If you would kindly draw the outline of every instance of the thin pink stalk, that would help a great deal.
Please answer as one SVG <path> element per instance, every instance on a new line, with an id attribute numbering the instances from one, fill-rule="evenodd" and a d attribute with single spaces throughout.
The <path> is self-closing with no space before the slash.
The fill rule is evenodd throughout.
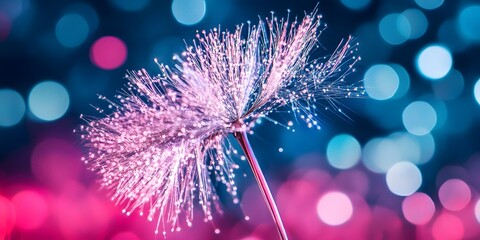
<path id="1" fill-rule="evenodd" d="M 249 142 L 247 136 L 246 132 L 242 131 L 243 132 L 235 132 L 234 135 L 240 144 L 245 154 L 254 175 L 263 197 L 266 204 L 272 216 L 277 229 L 281 240 L 289 240 L 285 230 L 281 217 L 274 199 L 261 169 L 256 158 Z"/>

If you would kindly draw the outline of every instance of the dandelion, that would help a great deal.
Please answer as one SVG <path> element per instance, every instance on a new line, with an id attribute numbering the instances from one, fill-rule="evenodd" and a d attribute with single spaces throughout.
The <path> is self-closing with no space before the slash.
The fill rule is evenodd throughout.
<path id="1" fill-rule="evenodd" d="M 310 127 L 319 126 L 315 110 L 316 102 L 323 99 L 336 106 L 334 99 L 361 96 L 363 91 L 356 83 L 348 84 L 345 78 L 359 58 L 354 56 L 356 45 L 351 45 L 351 38 L 341 42 L 336 50 L 327 57 L 313 60 L 310 56 L 319 45 L 318 39 L 323 29 L 320 15 L 315 11 L 304 17 L 302 21 L 276 18 L 272 13 L 271 18 L 261 19 L 257 25 L 239 25 L 233 32 L 217 30 L 197 32 L 196 39 L 180 56 L 174 56 L 175 65 L 171 67 L 158 63 L 160 74 L 152 77 L 146 71 L 128 72 L 127 77 L 129 81 L 124 90 L 113 100 L 99 96 L 108 103 L 109 111 L 103 118 L 83 117 L 87 123 L 80 127 L 81 136 L 88 151 L 83 160 L 90 169 L 99 175 L 102 186 L 110 192 L 112 201 L 123 206 L 125 215 L 136 213 L 146 216 L 150 221 L 156 221 L 157 228 L 179 231 L 184 224 L 191 227 L 194 207 L 198 203 L 204 214 L 204 221 L 212 221 L 212 212 L 221 211 L 219 201 L 214 184 L 218 182 L 224 184 L 228 193 L 232 195 L 234 202 L 238 202 L 235 174 L 239 157 L 248 161 L 282 239 L 288 238 L 273 198 L 248 141 L 247 134 L 251 133 L 258 119 L 270 119 L 269 115 L 280 108 L 287 107 Z M 246 157 L 237 152 L 228 139 L 230 133 L 237 139 Z"/>

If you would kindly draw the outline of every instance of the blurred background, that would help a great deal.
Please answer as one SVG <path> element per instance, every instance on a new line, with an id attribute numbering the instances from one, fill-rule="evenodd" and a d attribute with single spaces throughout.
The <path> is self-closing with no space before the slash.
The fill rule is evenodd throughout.
<path id="1" fill-rule="evenodd" d="M 349 120 L 332 111 L 321 111 L 321 131 L 312 130 L 301 124 L 294 125 L 295 132 L 266 121 L 257 126 L 251 142 L 273 191 L 291 239 L 480 239 L 480 124 L 480 60 L 480 2 L 473 0 L 446 1 L 442 0 L 326 0 L 278 1 L 256 0 L 78 0 L 74 1 L 0 0 L 0 239 L 106 239 L 117 240 L 162 239 L 154 234 L 156 225 L 137 215 L 127 217 L 121 213 L 122 206 L 114 206 L 80 161 L 82 151 L 79 137 L 71 131 L 81 123 L 79 114 L 98 115 L 92 106 L 103 105 L 96 94 L 112 97 L 126 84 L 125 71 L 144 68 L 153 74 L 159 73 L 153 58 L 170 65 L 173 54 L 183 51 L 185 41 L 189 44 L 198 30 L 215 28 L 234 29 L 235 25 L 270 16 L 273 10 L 278 17 L 295 16 L 302 17 L 317 6 L 328 26 L 319 40 L 325 55 L 334 50 L 340 40 L 352 34 L 359 43 L 359 53 L 362 58 L 349 80 L 363 80 L 368 98 L 342 101 Z M 248 240 L 277 239 L 274 226 L 247 165 L 242 161 L 238 176 L 240 203 L 234 205 L 225 192 L 220 191 L 224 213 L 216 215 L 215 225 L 203 223 L 200 211 L 192 227 L 184 227 L 181 232 L 167 233 L 167 239 L 239 239 Z"/>

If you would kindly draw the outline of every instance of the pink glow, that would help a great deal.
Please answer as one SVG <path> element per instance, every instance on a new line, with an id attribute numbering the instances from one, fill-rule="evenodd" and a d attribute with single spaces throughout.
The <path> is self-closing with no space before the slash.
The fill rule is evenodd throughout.
<path id="1" fill-rule="evenodd" d="M 71 181 L 66 184 L 62 193 L 53 200 L 53 216 L 57 223 L 61 232 L 65 239 L 88 239 L 92 240 L 99 239 L 105 239 L 107 228 L 112 214 L 105 205 L 106 203 L 99 200 L 82 185 L 76 182 Z"/>
<path id="2" fill-rule="evenodd" d="M 388 208 L 380 206 L 374 206 L 372 210 L 372 214 L 373 218 L 369 226 L 370 227 L 369 231 L 370 237 L 364 239 L 381 239 L 396 240 L 413 239 L 409 236 L 409 232 L 405 228 L 402 222 L 396 212 Z"/>
<path id="3" fill-rule="evenodd" d="M 127 48 L 125 43 L 120 39 L 116 37 L 110 36 L 105 36 L 95 41 L 90 50 L 90 56 L 91 60 L 94 64 L 100 68 L 107 70 L 111 70 L 119 67 L 125 62 L 127 55 Z"/>
<path id="4" fill-rule="evenodd" d="M 261 194 L 257 186 L 256 185 L 252 185 L 245 190 L 242 197 L 241 201 L 241 205 L 244 215 L 249 217 L 248 223 L 256 226 L 265 223 L 271 223 L 270 217 L 268 214 L 268 210 L 263 202 Z"/>
<path id="5" fill-rule="evenodd" d="M 439 190 L 439 197 L 440 201 L 445 208 L 452 211 L 458 211 L 464 208 L 470 202 L 471 198 L 471 192 L 469 186 L 463 181 L 459 179 L 450 179 L 442 184 Z"/>
<path id="6" fill-rule="evenodd" d="M 240 239 L 243 240 L 261 240 L 261 239 L 255 236 L 247 236 L 247 237 Z"/>
<path id="7" fill-rule="evenodd" d="M 11 202 L 7 199 L 1 196 L 0 197 L 0 239 L 6 239 L 6 236 L 9 235 L 12 230 L 15 223 L 15 212 L 14 207 Z"/>
<path id="8" fill-rule="evenodd" d="M 296 180 L 292 179 L 284 183 L 279 189 L 276 197 L 279 208 L 282 212 L 286 227 L 290 234 L 300 236 L 305 239 L 312 238 L 318 236 L 318 232 L 322 230 L 318 226 L 323 226 L 315 210 L 316 205 L 324 182 L 319 180 L 318 181 Z M 328 181 L 329 176 L 323 174 L 319 171 L 320 175 L 325 177 L 324 179 Z"/>
<path id="9" fill-rule="evenodd" d="M 32 154 L 31 161 L 31 167 L 33 175 L 44 184 L 57 189 L 62 187 L 63 185 L 71 180 L 75 180 L 79 178 L 83 168 L 82 164 L 80 160 L 81 156 L 80 152 L 72 146 L 72 144 L 64 140 L 58 139 L 48 139 L 39 143 L 35 148 Z"/>
<path id="10" fill-rule="evenodd" d="M 447 213 L 443 213 L 436 219 L 432 226 L 432 233 L 433 237 L 437 240 L 451 240 L 462 239 L 464 235 L 464 227 L 462 222 L 457 216 Z"/>
<path id="11" fill-rule="evenodd" d="M 359 170 L 346 170 L 341 172 L 336 176 L 335 180 L 339 188 L 340 188 L 345 191 L 350 192 L 354 192 L 359 194 L 362 196 L 366 196 L 368 192 L 369 188 L 369 183 L 368 176 L 363 172 Z"/>
<path id="12" fill-rule="evenodd" d="M 328 225 L 335 226 L 343 224 L 348 221 L 351 217 L 353 213 L 353 206 L 351 201 L 348 196 L 341 192 L 329 192 L 320 198 L 317 205 L 317 213 L 321 220 Z"/>
<path id="13" fill-rule="evenodd" d="M 44 198 L 39 194 L 33 191 L 26 190 L 17 193 L 13 196 L 12 201 L 16 214 L 16 226 L 21 229 L 26 230 L 30 230 L 35 229 L 39 227 L 44 223 L 47 218 L 48 214 L 48 207 L 46 202 Z"/>
<path id="14" fill-rule="evenodd" d="M 9 34 L 10 34 L 11 28 L 11 22 L 9 18 L 7 16 L 0 12 L 0 42 L 6 40 Z"/>
<path id="15" fill-rule="evenodd" d="M 475 215 L 476 219 L 480 224 L 480 198 L 475 205 Z"/>
<path id="16" fill-rule="evenodd" d="M 403 214 L 407 221 L 413 224 L 418 225 L 422 225 L 428 223 L 433 216 L 435 212 L 435 206 L 432 200 L 427 194 L 423 193 L 415 193 L 405 198 L 402 204 L 402 208 Z"/>
<path id="17" fill-rule="evenodd" d="M 114 235 L 111 239 L 112 240 L 140 240 L 140 239 L 135 233 L 127 231 L 123 231 L 125 232 L 120 232 Z"/>

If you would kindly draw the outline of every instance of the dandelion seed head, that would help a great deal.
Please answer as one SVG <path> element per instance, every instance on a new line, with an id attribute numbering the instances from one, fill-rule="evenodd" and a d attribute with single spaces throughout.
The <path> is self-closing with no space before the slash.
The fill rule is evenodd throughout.
<path id="1" fill-rule="evenodd" d="M 100 95 L 99 99 L 107 102 L 107 112 L 100 108 L 95 108 L 105 117 L 101 118 L 81 116 L 87 123 L 78 129 L 88 151 L 82 160 L 88 168 L 98 174 L 101 184 L 110 194 L 112 201 L 124 207 L 122 212 L 127 215 L 137 212 L 157 224 L 156 234 L 162 230 L 179 231 L 184 223 L 188 226 L 192 225 L 194 208 L 197 204 L 203 212 L 205 221 L 212 221 L 214 212 L 222 212 L 214 184 L 221 183 L 232 197 L 233 201 L 238 203 L 237 190 L 234 179 L 238 165 L 233 161 L 237 159 L 245 160 L 229 142 L 227 134 L 239 132 L 253 133 L 253 127 L 264 119 L 280 124 L 268 116 L 282 107 L 289 107 L 297 120 L 304 121 L 309 128 L 320 128 L 315 105 L 321 98 L 340 112 L 334 99 L 356 97 L 364 94 L 358 83 L 348 84 L 345 78 L 353 69 L 354 63 L 360 59 L 355 53 L 357 45 L 352 44 L 350 37 L 341 43 L 331 55 L 317 59 L 310 56 L 318 46 L 318 38 L 322 32 L 321 16 L 314 12 L 304 17 L 302 21 L 277 18 L 273 15 L 255 25 L 238 25 L 233 32 L 219 29 L 197 32 L 195 40 L 179 55 L 173 55 L 174 66 L 164 65 L 155 60 L 160 70 L 158 76 L 152 76 L 145 70 L 129 71 L 126 76 L 128 82 L 123 90 L 112 100 Z M 281 125 L 290 127 L 294 123 L 290 121 Z"/>

